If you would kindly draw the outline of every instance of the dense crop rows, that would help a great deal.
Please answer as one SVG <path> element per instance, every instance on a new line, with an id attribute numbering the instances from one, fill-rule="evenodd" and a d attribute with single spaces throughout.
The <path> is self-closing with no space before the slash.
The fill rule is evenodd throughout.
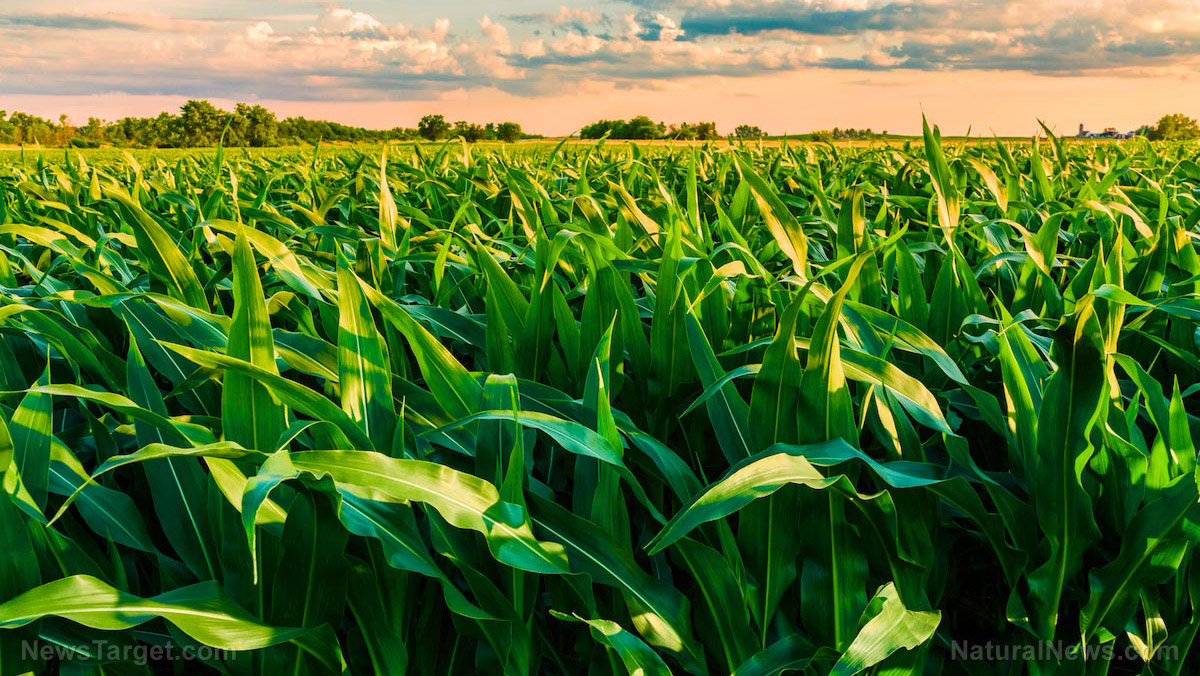
<path id="1" fill-rule="evenodd" d="M 1194 673 L 1200 663 L 1187 655 L 1200 624 L 1200 529 L 1194 436 L 1198 375 L 1200 170 L 1196 146 L 984 143 L 946 147 L 931 133 L 915 148 L 545 146 L 519 152 L 470 150 L 458 143 L 381 158 L 352 152 L 281 156 L 189 155 L 171 159 L 0 159 L 0 673 L 143 674 L 613 674 L 955 674 Z M 1052 650 L 1083 643 L 1117 659 L 1057 659 Z M 203 649 L 142 664 L 148 646 Z M 1040 650 L 1027 666 L 1013 645 Z"/>

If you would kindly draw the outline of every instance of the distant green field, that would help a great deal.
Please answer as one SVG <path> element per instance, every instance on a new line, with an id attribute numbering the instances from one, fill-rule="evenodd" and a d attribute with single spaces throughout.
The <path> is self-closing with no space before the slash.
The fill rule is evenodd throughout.
<path id="1" fill-rule="evenodd" d="M 434 142 L 420 141 L 397 141 L 386 144 L 390 152 L 404 154 L 419 148 L 424 152 L 435 153 L 444 146 L 459 148 L 465 145 L 472 152 L 494 151 L 509 152 L 547 151 L 560 145 L 568 147 L 600 145 L 609 148 L 636 146 L 644 148 L 661 147 L 716 148 L 731 145 L 748 145 L 774 147 L 784 144 L 799 145 L 814 143 L 808 133 L 750 140 L 724 139 L 713 141 L 684 141 L 662 140 L 638 141 L 609 139 L 602 142 L 575 138 L 549 138 L 525 140 L 510 144 L 496 141 L 485 141 L 467 144 L 458 139 Z M 67 155 L 94 158 L 100 161 L 121 159 L 128 153 L 139 159 L 150 158 L 172 161 L 185 156 L 215 156 L 217 148 L 129 148 L 107 147 L 92 149 L 0 146 L 0 160 L 12 161 L 12 156 L 24 157 L 27 162 L 35 162 L 40 156 L 44 161 L 57 162 Z M 338 154 L 355 152 L 378 156 L 386 145 L 381 143 L 338 143 L 260 148 L 225 148 L 224 153 L 229 157 L 289 158 L 302 155 L 311 157 L 314 151 Z M 837 140 L 832 143 L 837 147 L 921 146 L 921 136 L 887 135 L 871 139 Z M 993 144 L 997 141 L 1009 144 L 1028 145 L 1033 137 L 1015 137 L 945 136 L 941 142 L 948 144 Z M 1069 137 L 1061 140 L 1065 143 L 1104 144 L 1138 141 L 1117 141 L 1102 139 L 1078 139 Z"/>
<path id="2" fill-rule="evenodd" d="M 943 141 L 931 130 L 923 138 L 882 143 L 643 143 L 399 144 L 258 149 L 0 151 L 0 674 L 206 674 L 551 675 L 1200 674 L 1200 570 L 1196 440 L 1200 399 L 1200 144 Z M 1071 659 L 1082 646 L 1103 658 Z"/>

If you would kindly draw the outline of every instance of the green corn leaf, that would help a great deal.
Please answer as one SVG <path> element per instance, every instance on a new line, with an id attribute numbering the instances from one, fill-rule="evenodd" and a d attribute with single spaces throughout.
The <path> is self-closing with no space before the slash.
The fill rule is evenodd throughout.
<path id="1" fill-rule="evenodd" d="M 116 187 L 110 186 L 103 189 L 105 197 L 121 204 L 133 218 L 128 222 L 138 242 L 138 248 L 150 261 L 152 273 L 163 280 L 178 298 L 192 307 L 202 310 L 209 310 L 208 301 L 198 278 L 171 235 L 126 192 Z"/>
<path id="2" fill-rule="evenodd" d="M 302 473 L 331 478 L 339 490 L 363 499 L 387 502 L 415 501 L 431 506 L 454 527 L 477 531 L 485 536 L 492 551 L 499 561 L 529 572 L 561 574 L 567 572 L 567 557 L 560 546 L 537 541 L 533 538 L 526 514 L 520 507 L 501 501 L 495 487 L 488 482 L 434 463 L 417 460 L 391 458 L 374 452 L 354 451 L 304 451 L 290 454 L 276 454 L 264 468 L 268 473 L 268 483 L 278 483 L 277 477 L 299 477 Z M 252 481 L 247 490 L 253 501 L 243 503 L 243 518 L 256 513 L 267 491 L 255 490 L 259 483 Z"/>
<path id="3" fill-rule="evenodd" d="M 601 619 L 586 619 L 576 615 L 570 616 L 551 610 L 553 616 L 563 620 L 582 622 L 590 627 L 593 638 L 615 652 L 630 676 L 670 676 L 671 672 L 661 658 L 642 641 L 625 630 L 618 623 Z"/>
<path id="4" fill-rule="evenodd" d="M 1100 416 L 1105 401 L 1104 372 L 1098 340 L 1099 332 L 1094 313 L 1086 312 L 1075 321 L 1062 324 L 1056 335 L 1058 369 L 1050 381 L 1039 411 L 1037 449 L 1039 462 L 1035 498 L 1039 518 L 1050 552 L 1049 558 L 1029 575 L 1029 584 L 1035 595 L 1037 629 L 1047 640 L 1054 635 L 1062 595 L 1070 577 L 1078 570 L 1084 550 L 1098 535 L 1090 497 L 1081 483 L 1081 469 L 1094 450 L 1089 438 L 1092 427 Z"/>
<path id="5" fill-rule="evenodd" d="M 244 235 L 239 235 L 235 244 L 233 260 L 234 272 L 234 309 L 226 351 L 227 356 L 241 360 L 271 374 L 277 374 L 274 344 L 261 283 L 249 244 Z M 263 384 L 246 374 L 230 370 L 223 381 L 222 398 L 223 430 L 226 439 L 263 452 L 272 452 L 286 425 L 286 409 Z"/>
<path id="6" fill-rule="evenodd" d="M 36 507 L 41 511 L 45 511 L 50 474 L 52 419 L 53 396 L 39 392 L 31 392 L 24 395 L 7 426 L 12 446 L 12 469 Z M 50 372 L 48 366 L 36 384 L 48 385 Z"/>
<path id="7" fill-rule="evenodd" d="M 20 627 L 48 616 L 60 617 L 94 629 L 113 631 L 136 627 L 154 618 L 163 618 L 193 639 L 206 645 L 227 650 L 252 650 L 290 642 L 316 657 L 328 670 L 340 669 L 341 654 L 336 643 L 327 635 L 302 628 L 276 628 L 261 623 L 224 596 L 217 583 L 208 582 L 187 586 L 151 598 L 142 598 L 117 589 L 94 577 L 77 575 L 47 583 L 0 604 L 0 628 Z"/>
<path id="8" fill-rule="evenodd" d="M 390 447 L 396 422 L 392 398 L 390 362 L 387 346 L 375 323 L 357 280 L 349 268 L 349 264 L 344 257 L 338 256 L 338 301 L 339 315 L 338 338 L 338 375 L 343 409 L 350 418 L 361 427 L 376 449 L 386 449 Z"/>
<path id="9" fill-rule="evenodd" d="M 770 232 L 776 243 L 792 263 L 793 270 L 802 279 L 807 279 L 809 275 L 808 265 L 809 249 L 808 240 L 804 233 L 803 229 L 780 199 L 775 190 L 739 155 L 737 159 L 740 172 L 752 192 Z"/>
<path id="10" fill-rule="evenodd" d="M 807 362 L 800 387 L 803 405 L 796 418 L 800 442 L 819 441 L 840 438 L 856 444 L 858 437 L 849 390 L 846 385 L 841 360 L 838 327 L 843 303 L 868 256 L 858 256 L 850 269 L 840 289 L 829 302 L 814 328 Z"/>
<path id="11" fill-rule="evenodd" d="M 482 388 L 466 370 L 427 329 L 419 324 L 400 306 L 363 281 L 359 280 L 366 299 L 404 336 L 417 361 L 428 387 L 449 415 L 460 418 L 476 412 L 482 397 Z"/>
<path id="12" fill-rule="evenodd" d="M 776 676 L 790 670 L 801 671 L 807 668 L 819 649 L 799 634 L 792 634 L 782 638 L 761 650 L 746 660 L 732 672 L 732 676 Z"/>
<path id="13" fill-rule="evenodd" d="M 696 666 L 700 659 L 700 652 L 694 642 L 689 625 L 689 605 L 687 599 L 672 587 L 646 573 L 633 559 L 633 554 L 591 523 L 570 513 L 551 502 L 534 496 L 534 524 L 550 539 L 563 544 L 569 553 L 573 572 L 589 574 L 599 582 L 616 587 L 622 591 L 637 631 L 653 645 L 676 654 L 690 666 Z"/>
<path id="14" fill-rule="evenodd" d="M 373 446 L 371 440 L 348 415 L 325 397 L 302 385 L 233 357 L 169 343 L 161 343 L 167 348 L 202 366 L 236 372 L 253 378 L 264 386 L 281 402 L 297 412 L 317 420 L 331 423 L 340 433 L 347 446 L 368 450 Z"/>
<path id="15" fill-rule="evenodd" d="M 853 676 L 877 664 L 900 649 L 911 650 L 927 642 L 933 635 L 941 620 L 941 612 L 912 610 L 905 606 L 893 585 L 889 583 L 879 590 L 872 600 L 864 617 L 864 622 L 858 634 L 834 666 L 830 673 L 837 676 Z"/>

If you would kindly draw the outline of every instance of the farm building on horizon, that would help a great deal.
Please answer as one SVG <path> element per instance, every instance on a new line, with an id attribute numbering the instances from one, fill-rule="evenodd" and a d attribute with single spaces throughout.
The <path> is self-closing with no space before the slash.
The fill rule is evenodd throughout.
<path id="1" fill-rule="evenodd" d="M 1091 132 L 1086 130 L 1084 124 L 1080 122 L 1078 134 L 1076 138 L 1116 139 L 1131 139 L 1136 135 L 1135 132 L 1119 132 L 1116 128 L 1112 127 L 1105 128 L 1102 132 Z"/>

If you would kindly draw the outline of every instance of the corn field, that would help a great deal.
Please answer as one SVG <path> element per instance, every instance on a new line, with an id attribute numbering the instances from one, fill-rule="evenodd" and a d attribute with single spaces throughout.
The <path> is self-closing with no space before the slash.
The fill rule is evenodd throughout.
<path id="1" fill-rule="evenodd" d="M 923 142 L 904 147 L 538 145 L 530 149 L 406 146 L 384 153 L 328 148 L 278 155 L 215 154 L 0 157 L 0 674 L 220 674 L 540 675 L 1195 674 L 1200 662 L 1190 651 L 1200 625 L 1200 517 L 1195 438 L 1200 382 L 1200 146 L 1146 143 L 943 143 L 927 126 Z"/>

